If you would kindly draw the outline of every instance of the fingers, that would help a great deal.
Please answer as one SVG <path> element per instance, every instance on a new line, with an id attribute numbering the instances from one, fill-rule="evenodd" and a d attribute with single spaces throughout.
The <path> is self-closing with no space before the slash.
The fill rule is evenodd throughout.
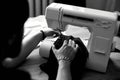
<path id="1" fill-rule="evenodd" d="M 56 37 L 60 35 L 61 34 L 57 31 L 54 31 L 53 33 L 53 37 Z"/>
<path id="2" fill-rule="evenodd" d="M 70 46 L 76 50 L 78 49 L 78 44 L 77 44 L 72 40 L 70 39 L 68 43 L 68 46 Z"/>
<path id="3" fill-rule="evenodd" d="M 73 40 L 69 39 L 68 44 L 68 46 L 71 46 L 72 45 L 72 41 Z"/>
<path id="4" fill-rule="evenodd" d="M 55 37 L 59 36 L 60 34 L 60 32 L 56 30 L 51 29 L 52 36 Z"/>
<path id="5" fill-rule="evenodd" d="M 63 44 L 60 49 L 61 50 L 66 48 L 69 47 L 73 48 L 76 52 L 78 48 L 78 44 L 74 44 L 76 43 L 74 41 L 70 39 L 69 41 L 65 40 L 64 40 Z M 57 51 L 58 50 L 54 47 L 56 46 L 52 46 L 53 51 Z"/>
<path id="6" fill-rule="evenodd" d="M 68 45 L 72 47 L 76 47 L 74 46 L 76 45 L 74 41 L 70 39 Z"/>
<path id="7" fill-rule="evenodd" d="M 70 39 L 68 43 L 68 46 L 75 47 L 76 45 L 74 41 Z"/>
<path id="8" fill-rule="evenodd" d="M 74 57 L 78 48 L 78 44 L 74 44 L 76 43 L 74 41 L 70 39 L 69 41 L 65 40 L 64 40 L 63 44 L 60 49 L 56 49 L 55 46 L 52 46 L 52 49 L 57 59 L 59 59 L 61 57 L 66 57 L 70 59 L 71 60 L 73 60 Z"/>
<path id="9" fill-rule="evenodd" d="M 67 44 L 67 40 L 64 40 L 63 44 L 61 48 L 64 48 Z"/>
<path id="10" fill-rule="evenodd" d="M 54 53 L 57 51 L 57 50 L 53 44 L 52 49 Z"/>
<path id="11" fill-rule="evenodd" d="M 59 36 L 59 32 L 54 30 L 50 28 L 44 28 L 43 30 L 45 34 L 46 37 L 55 37 Z"/>

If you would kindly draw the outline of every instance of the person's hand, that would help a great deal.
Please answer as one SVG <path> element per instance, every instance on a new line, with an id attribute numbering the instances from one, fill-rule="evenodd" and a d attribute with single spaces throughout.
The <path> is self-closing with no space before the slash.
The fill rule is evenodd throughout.
<path id="1" fill-rule="evenodd" d="M 67 59 L 71 61 L 73 60 L 76 54 L 78 47 L 77 43 L 76 45 L 75 42 L 73 40 L 69 40 L 68 42 L 65 40 L 61 48 L 57 50 L 54 46 L 52 48 L 55 55 L 58 60 L 62 58 L 64 59 L 64 57 L 67 61 Z"/>
<path id="2" fill-rule="evenodd" d="M 50 28 L 47 28 L 43 30 L 44 33 L 46 37 L 55 37 L 59 35 L 59 32 L 58 31 L 54 31 L 54 30 Z"/>

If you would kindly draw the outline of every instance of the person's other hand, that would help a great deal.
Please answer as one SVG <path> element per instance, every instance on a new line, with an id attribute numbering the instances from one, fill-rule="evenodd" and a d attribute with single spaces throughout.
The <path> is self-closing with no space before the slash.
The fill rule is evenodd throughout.
<path id="1" fill-rule="evenodd" d="M 59 35 L 59 32 L 58 31 L 54 31 L 54 30 L 50 28 L 47 28 L 43 30 L 46 37 L 55 37 Z"/>
<path id="2" fill-rule="evenodd" d="M 78 47 L 77 43 L 76 45 L 75 42 L 73 40 L 69 40 L 68 42 L 65 40 L 61 48 L 59 49 L 57 49 L 53 46 L 52 48 L 55 55 L 58 60 L 59 60 L 60 57 L 64 57 L 63 58 L 65 57 L 69 59 L 70 61 L 73 60 L 76 54 Z"/>

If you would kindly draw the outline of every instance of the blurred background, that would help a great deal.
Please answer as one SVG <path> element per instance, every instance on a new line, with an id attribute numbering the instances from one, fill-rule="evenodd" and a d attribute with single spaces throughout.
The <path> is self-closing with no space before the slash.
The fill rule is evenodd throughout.
<path id="1" fill-rule="evenodd" d="M 29 4 L 29 9 L 30 7 L 29 13 L 30 17 L 34 17 L 40 15 L 44 15 L 45 13 L 45 9 L 50 3 L 54 2 L 65 3 L 69 4 L 74 5 L 85 7 L 97 9 L 109 11 L 120 11 L 120 0 L 28 0 Z"/>

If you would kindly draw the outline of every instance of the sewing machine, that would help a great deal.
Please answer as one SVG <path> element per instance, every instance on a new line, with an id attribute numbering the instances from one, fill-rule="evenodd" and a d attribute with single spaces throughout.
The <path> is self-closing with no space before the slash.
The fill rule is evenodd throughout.
<path id="1" fill-rule="evenodd" d="M 91 33 L 90 39 L 89 39 L 88 43 L 87 48 L 89 52 L 89 57 L 86 66 L 87 68 L 102 72 L 106 72 L 109 59 L 111 49 L 113 40 L 113 37 L 117 34 L 118 30 L 117 18 L 117 13 L 93 9 L 88 8 L 80 7 L 70 5 L 55 3 L 51 3 L 46 9 L 45 18 L 46 16 L 47 23 L 50 28 L 62 31 L 65 31 L 67 29 L 66 25 L 69 24 L 76 25 L 81 27 L 84 26 L 88 27 L 88 28 Z"/>

